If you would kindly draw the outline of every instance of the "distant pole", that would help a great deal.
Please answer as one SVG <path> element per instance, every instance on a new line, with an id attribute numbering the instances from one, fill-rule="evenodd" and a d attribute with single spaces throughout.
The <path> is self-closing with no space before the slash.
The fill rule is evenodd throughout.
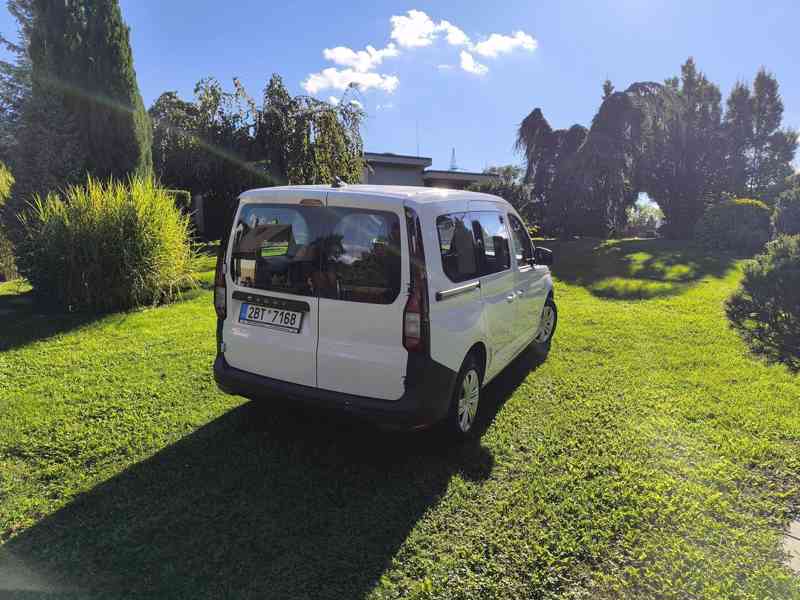
<path id="1" fill-rule="evenodd" d="M 456 159 L 456 152 L 454 146 L 452 149 L 451 156 L 450 169 L 451 171 L 455 171 L 458 169 Z"/>

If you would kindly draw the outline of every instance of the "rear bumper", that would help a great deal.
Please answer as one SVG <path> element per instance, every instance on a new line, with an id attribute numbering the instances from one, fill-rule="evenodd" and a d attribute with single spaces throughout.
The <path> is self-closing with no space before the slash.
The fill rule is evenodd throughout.
<path id="1" fill-rule="evenodd" d="M 218 354 L 214 364 L 214 376 L 219 388 L 226 393 L 238 395 L 254 400 L 297 403 L 324 407 L 352 414 L 384 426 L 407 429 L 424 427 L 437 422 L 446 416 L 452 395 L 457 373 L 427 357 L 410 354 L 408 362 L 405 393 L 397 400 L 392 401 L 352 395 L 295 384 L 257 375 L 228 366 L 223 354 Z"/>

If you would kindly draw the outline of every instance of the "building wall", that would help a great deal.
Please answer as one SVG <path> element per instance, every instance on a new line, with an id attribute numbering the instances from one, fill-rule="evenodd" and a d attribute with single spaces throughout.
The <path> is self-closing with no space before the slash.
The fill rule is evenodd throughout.
<path id="1" fill-rule="evenodd" d="M 422 173 L 422 168 L 416 166 L 396 165 L 376 163 L 370 165 L 373 171 L 365 173 L 364 182 L 366 183 L 380 185 L 399 185 L 420 186 L 424 185 Z"/>

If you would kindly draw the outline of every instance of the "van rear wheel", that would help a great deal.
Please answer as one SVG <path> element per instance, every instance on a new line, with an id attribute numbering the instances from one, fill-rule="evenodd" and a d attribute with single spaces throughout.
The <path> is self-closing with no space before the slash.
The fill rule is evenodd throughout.
<path id="1" fill-rule="evenodd" d="M 458 375 L 449 412 L 447 418 L 447 429 L 458 439 L 464 439 L 470 437 L 473 432 L 482 393 L 482 385 L 483 375 L 481 366 L 474 354 L 470 354 L 465 360 Z"/>

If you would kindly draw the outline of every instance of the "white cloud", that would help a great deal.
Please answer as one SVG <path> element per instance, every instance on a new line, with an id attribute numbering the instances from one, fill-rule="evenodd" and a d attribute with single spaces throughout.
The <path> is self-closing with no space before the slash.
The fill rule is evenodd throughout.
<path id="1" fill-rule="evenodd" d="M 399 53 L 394 43 L 389 43 L 384 49 L 376 49 L 370 45 L 366 46 L 365 50 L 354 51 L 350 47 L 339 46 L 332 48 L 325 48 L 323 51 L 324 58 L 333 62 L 338 65 L 350 67 L 359 72 L 367 72 L 372 70 L 378 65 L 382 63 L 385 58 L 396 57 Z"/>
<path id="2" fill-rule="evenodd" d="M 508 36 L 495 33 L 491 34 L 487 39 L 474 45 L 472 49 L 478 54 L 485 57 L 494 58 L 501 54 L 509 53 L 518 48 L 530 51 L 534 51 L 538 46 L 537 41 L 531 36 L 522 31 L 517 31 L 512 36 Z"/>
<path id="3" fill-rule="evenodd" d="M 436 25 L 425 12 L 411 9 L 407 13 L 407 15 L 395 15 L 390 18 L 392 25 L 391 39 L 395 40 L 400 46 L 408 48 L 422 47 L 430 45 L 435 38 L 436 30 Z"/>
<path id="4" fill-rule="evenodd" d="M 446 39 L 449 44 L 458 46 L 463 45 L 468 45 L 470 42 L 469 38 L 464 31 L 452 24 L 446 20 L 442 20 L 437 27 L 437 29 L 446 32 Z"/>
<path id="5" fill-rule="evenodd" d="M 302 84 L 303 88 L 310 94 L 315 94 L 326 89 L 333 89 L 344 90 L 352 85 L 363 91 L 373 88 L 380 89 L 389 93 L 393 92 L 399 84 L 399 79 L 393 75 L 386 75 L 373 72 L 362 73 L 349 68 L 341 70 L 330 66 L 318 73 L 311 73 Z"/>
<path id="6" fill-rule="evenodd" d="M 343 46 L 337 46 L 323 49 L 323 57 L 338 66 L 326 68 L 319 72 L 310 74 L 301 84 L 307 93 L 314 94 L 327 89 L 344 90 L 353 85 L 363 91 L 375 89 L 391 93 L 399 86 L 399 77 L 376 72 L 378 68 L 386 59 L 398 56 L 402 49 L 412 49 L 430 46 L 438 39 L 444 39 L 449 45 L 461 47 L 459 65 L 462 70 L 480 76 L 488 74 L 488 67 L 476 60 L 476 56 L 494 59 L 501 55 L 510 53 L 519 49 L 533 52 L 539 46 L 535 38 L 521 30 L 508 35 L 493 33 L 482 41 L 474 44 L 464 31 L 446 19 L 436 22 L 423 11 L 413 9 L 402 15 L 390 16 L 391 27 L 390 42 L 380 49 L 368 44 L 362 51 Z M 438 64 L 437 69 L 442 71 L 453 70 L 457 65 L 449 64 Z M 334 96 L 328 100 L 334 104 Z"/>
<path id="7" fill-rule="evenodd" d="M 334 96 L 330 96 L 328 99 L 328 101 L 331 105 L 336 106 L 340 103 L 340 99 Z"/>
<path id="8" fill-rule="evenodd" d="M 408 11 L 406 15 L 396 15 L 391 17 L 392 29 L 391 38 L 397 41 L 400 46 L 407 48 L 425 47 L 431 45 L 440 32 L 444 32 L 448 43 L 457 46 L 469 44 L 469 38 L 464 31 L 446 20 L 435 23 L 425 12 L 413 9 Z"/>
<path id="9" fill-rule="evenodd" d="M 485 75 L 488 71 L 488 67 L 482 64 L 477 62 L 469 52 L 462 50 L 460 54 L 460 65 L 463 70 L 480 76 Z"/>
<path id="10" fill-rule="evenodd" d="M 377 104 L 376 106 L 376 110 L 380 111 L 381 110 L 389 110 L 395 107 L 393 103 L 385 103 L 383 104 Z"/>

